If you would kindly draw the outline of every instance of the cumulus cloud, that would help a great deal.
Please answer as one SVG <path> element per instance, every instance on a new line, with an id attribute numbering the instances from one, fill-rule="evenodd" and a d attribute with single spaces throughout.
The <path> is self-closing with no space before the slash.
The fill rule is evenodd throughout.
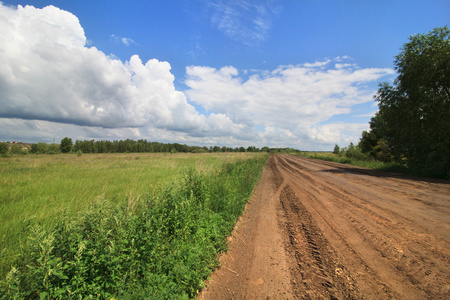
<path id="1" fill-rule="evenodd" d="M 112 56 L 108 56 L 94 47 L 87 47 L 84 32 L 77 18 L 70 13 L 51 6 L 39 9 L 30 6 L 14 8 L 1 5 L 0 13 L 0 24 L 4 34 L 0 35 L 0 88 L 0 117 L 50 121 L 78 125 L 108 128 L 143 127 L 148 126 L 205 135 L 212 134 L 222 135 L 240 134 L 241 126 L 232 124 L 227 116 L 222 114 L 200 115 L 188 101 L 183 93 L 176 90 L 173 83 L 174 79 L 169 63 L 152 59 L 144 63 L 136 54 L 124 63 Z"/>
<path id="2" fill-rule="evenodd" d="M 336 126 L 333 132 L 331 125 L 320 125 L 335 115 L 351 113 L 352 106 L 372 101 L 373 90 L 367 88 L 366 84 L 393 73 L 393 69 L 379 69 L 375 68 L 359 69 L 352 65 L 347 66 L 343 64 L 325 69 L 325 65 L 331 64 L 331 59 L 326 61 L 294 66 L 282 66 L 270 72 L 256 72 L 250 75 L 246 81 L 242 79 L 245 72 L 241 72 L 230 66 L 219 69 L 207 67 L 191 66 L 187 68 L 187 78 L 185 84 L 191 88 L 185 92 L 191 101 L 210 111 L 223 113 L 230 117 L 232 121 L 252 127 L 259 126 L 266 127 L 266 132 L 261 136 L 268 136 L 273 132 L 285 135 L 289 138 L 300 140 L 315 140 L 321 143 L 331 143 L 338 140 L 346 140 L 342 133 L 343 126 Z M 359 124 L 358 129 L 363 127 Z"/>

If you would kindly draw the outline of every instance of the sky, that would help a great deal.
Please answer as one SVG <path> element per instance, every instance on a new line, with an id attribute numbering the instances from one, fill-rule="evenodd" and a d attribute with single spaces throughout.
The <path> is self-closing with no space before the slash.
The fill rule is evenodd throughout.
<path id="1" fill-rule="evenodd" d="M 39 1 L 0 1 L 0 141 L 41 142 L 58 142 L 66 136 L 76 140 L 99 140 L 144 139 L 161 142 L 205 146 L 224 146 L 289 147 L 297 149 L 325 151 L 333 149 L 335 144 L 346 147 L 350 142 L 357 143 L 363 130 L 368 130 L 370 119 L 378 109 L 373 97 L 380 82 L 392 82 L 396 76 L 393 62 L 410 36 L 448 25 L 450 18 L 450 0 L 374 1 L 289 0 L 158 1 L 138 0 L 130 1 L 104 0 L 89 1 L 79 0 Z"/>

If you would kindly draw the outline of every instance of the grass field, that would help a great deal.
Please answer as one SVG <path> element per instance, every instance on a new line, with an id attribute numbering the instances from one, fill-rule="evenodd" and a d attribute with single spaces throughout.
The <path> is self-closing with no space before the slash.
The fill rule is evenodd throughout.
<path id="1" fill-rule="evenodd" d="M 133 210 L 135 205 L 142 198 L 147 198 L 163 186 L 182 180 L 183 174 L 190 170 L 206 173 L 220 170 L 225 163 L 232 163 L 238 160 L 243 160 L 262 155 L 249 153 L 207 153 L 203 154 L 84 154 L 80 156 L 75 154 L 55 155 L 38 155 L 16 156 L 8 158 L 0 158 L 0 219 L 2 223 L 0 230 L 1 243 L 0 248 L 2 276 L 11 268 L 10 264 L 18 253 L 19 243 L 23 244 L 27 234 L 26 229 L 29 223 L 40 223 L 44 229 L 52 226 L 64 210 L 67 216 L 76 216 L 80 211 L 84 211 L 99 199 L 104 199 L 113 204 L 120 204 L 126 207 L 128 211 Z"/>

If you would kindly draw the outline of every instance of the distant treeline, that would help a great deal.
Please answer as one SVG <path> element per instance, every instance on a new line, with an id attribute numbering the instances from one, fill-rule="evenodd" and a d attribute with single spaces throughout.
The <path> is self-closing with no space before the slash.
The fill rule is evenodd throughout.
<path id="1" fill-rule="evenodd" d="M 215 146 L 208 147 L 192 146 L 176 143 L 169 143 L 151 142 L 143 139 L 137 140 L 127 139 L 125 140 L 116 140 L 112 141 L 104 140 L 97 141 L 91 140 L 83 140 L 85 141 L 76 140 L 71 151 L 76 152 L 80 151 L 84 153 L 143 153 L 166 152 L 177 153 L 175 152 L 190 153 L 223 152 L 254 152 L 267 151 L 270 149 L 265 146 L 264 150 L 251 146 L 246 148 L 242 147 L 232 148 L 224 146 L 223 147 Z"/>
<path id="2" fill-rule="evenodd" d="M 0 154 L 4 155 L 15 154 L 47 154 L 70 153 L 162 153 L 197 153 L 220 152 L 258 152 L 285 153 L 300 152 L 299 150 L 288 148 L 273 148 L 265 147 L 259 148 L 254 146 L 244 147 L 237 147 L 233 148 L 224 146 L 212 146 L 208 147 L 204 146 L 193 146 L 177 143 L 167 143 L 153 142 L 142 139 L 136 141 L 131 139 L 110 141 L 108 140 L 76 140 L 74 144 L 71 138 L 65 137 L 60 144 L 54 143 L 48 144 L 43 142 L 31 144 L 17 143 L 13 144 L 9 143 L 0 143 Z"/>

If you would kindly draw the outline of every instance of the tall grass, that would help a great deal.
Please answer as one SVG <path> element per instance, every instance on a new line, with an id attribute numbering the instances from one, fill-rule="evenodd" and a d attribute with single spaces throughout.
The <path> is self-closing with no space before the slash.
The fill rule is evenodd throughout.
<path id="1" fill-rule="evenodd" d="M 44 227 L 35 221 L 28 227 L 29 235 L 22 248 L 16 250 L 20 255 L 7 275 L 2 278 L 0 285 L 0 298 L 72 298 L 99 297 L 104 299 L 112 297 L 146 299 L 192 298 L 202 286 L 203 279 L 217 266 L 217 254 L 226 248 L 224 239 L 230 233 L 237 218 L 241 213 L 264 166 L 267 156 L 259 155 L 252 159 L 225 163 L 219 168 L 206 168 L 200 172 L 196 167 L 187 168 L 182 177 L 169 184 L 161 185 L 152 192 L 140 197 L 132 202 L 100 200 L 88 205 L 77 217 L 65 215 L 57 217 L 53 225 Z"/>
<path id="2" fill-rule="evenodd" d="M 115 204 L 128 205 L 132 206 L 139 198 L 146 197 L 161 185 L 175 180 L 181 180 L 181 173 L 185 170 L 192 168 L 199 170 L 208 171 L 218 169 L 227 161 L 232 162 L 240 158 L 245 159 L 252 155 L 241 153 L 223 154 L 207 154 L 84 154 L 79 157 L 75 154 L 55 155 L 38 155 L 16 156 L 8 158 L 0 158 L 0 219 L 3 223 L 0 227 L 0 276 L 10 269 L 10 264 L 17 252 L 19 243 L 24 241 L 27 223 L 38 222 L 45 228 L 54 224 L 56 218 L 64 210 L 69 217 L 76 216 L 78 212 L 85 209 L 98 199 L 106 199 Z"/>
<path id="3" fill-rule="evenodd" d="M 295 155 L 311 158 L 334 162 L 367 168 L 395 172 L 399 172 L 409 174 L 413 174 L 416 173 L 401 164 L 394 162 L 390 162 L 388 163 L 368 158 L 362 158 L 350 157 L 343 155 L 338 155 L 331 152 L 303 152 L 294 154 Z"/>

